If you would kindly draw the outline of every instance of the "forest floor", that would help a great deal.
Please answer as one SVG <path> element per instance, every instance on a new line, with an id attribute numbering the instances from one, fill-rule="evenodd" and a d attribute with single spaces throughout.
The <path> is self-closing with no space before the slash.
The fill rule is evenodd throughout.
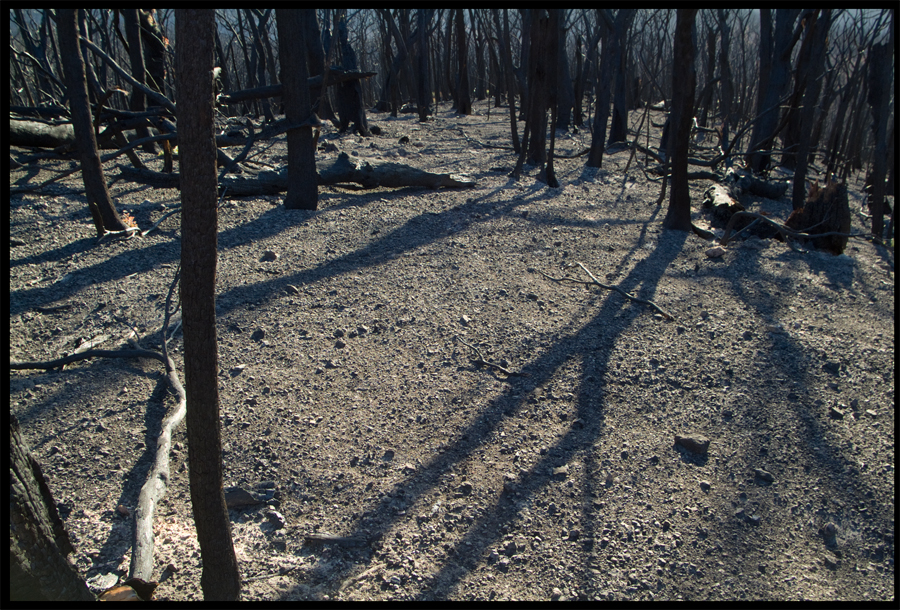
<path id="1" fill-rule="evenodd" d="M 509 112 L 478 103 L 474 116 L 458 117 L 445 103 L 425 125 L 414 114 L 369 116 L 384 132 L 371 140 L 327 131 L 319 141 L 358 156 L 473 177 L 476 188 L 442 190 L 320 187 L 318 211 L 286 211 L 279 196 L 225 200 L 219 209 L 218 320 L 220 397 L 225 485 L 248 488 L 264 482 L 276 492 L 270 502 L 230 511 L 245 600 L 536 600 L 569 599 L 636 600 L 891 600 L 895 589 L 894 252 L 869 241 L 851 238 L 844 255 L 794 250 L 783 242 L 752 237 L 733 241 L 718 259 L 705 255 L 712 244 L 692 234 L 661 230 L 667 204 L 656 207 L 660 184 L 649 180 L 640 153 L 623 176 L 630 151 L 607 152 L 601 170 L 584 169 L 586 157 L 556 160 L 560 188 L 547 188 L 529 166 L 518 183 L 507 177 L 516 162 L 512 151 L 480 146 L 509 144 Z M 161 419 L 175 401 L 158 361 L 96 359 L 49 371 L 11 372 L 10 408 L 47 476 L 76 549 L 75 564 L 93 587 L 111 586 L 129 567 L 134 507 L 152 461 Z M 44 192 L 10 197 L 10 360 L 52 360 L 99 336 L 102 349 L 128 348 L 128 338 L 157 350 L 165 300 L 179 260 L 180 217 L 173 215 L 147 237 L 97 242 L 78 173 Z M 185 424 L 176 431 L 169 488 L 156 517 L 156 600 L 201 600 L 201 560 L 191 514 Z M 146 229 L 178 201 L 178 192 L 118 182 L 111 189 L 119 208 Z M 599 286 L 553 282 L 541 273 L 589 281 L 579 261 L 601 281 L 655 302 L 675 319 Z M 557 135 L 557 153 L 574 154 L 590 146 L 589 131 Z M 744 207 L 785 220 L 790 202 L 747 198 Z M 861 184 L 855 177 L 850 189 L 854 233 L 868 230 L 859 210 Z M 691 181 L 694 221 L 711 225 L 700 205 L 708 180 Z M 10 184 L 37 183 L 51 173 L 26 168 L 10 172 Z M 286 164 L 283 134 L 257 160 Z M 689 451 L 674 440 L 702 435 L 710 440 L 707 454 Z M 480 357 L 464 341 L 517 376 L 474 361 Z M 66 169 L 74 162 L 54 160 L 41 168 Z M 170 342 L 181 367 L 181 334 Z M 163 161 L 141 152 L 144 162 L 159 170 Z"/>

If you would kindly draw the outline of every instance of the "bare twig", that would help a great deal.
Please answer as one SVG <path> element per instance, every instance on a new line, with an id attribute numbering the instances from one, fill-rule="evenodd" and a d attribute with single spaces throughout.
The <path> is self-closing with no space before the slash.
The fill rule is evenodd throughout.
<path id="1" fill-rule="evenodd" d="M 655 309 L 668 320 L 674 320 L 674 316 L 662 308 L 652 301 L 641 299 L 629 294 L 618 286 L 606 285 L 599 281 L 580 261 L 578 264 L 591 278 L 590 282 L 567 277 L 556 278 L 538 270 L 540 274 L 555 282 L 567 281 L 575 283 L 591 285 L 594 284 L 608 290 L 612 290 L 618 292 L 628 299 L 635 302 L 651 306 Z"/>
<path id="2" fill-rule="evenodd" d="M 525 374 L 511 371 L 499 364 L 485 360 L 483 356 L 478 348 L 468 343 L 456 334 L 455 338 L 462 343 L 474 351 L 478 357 L 478 359 L 473 361 L 477 364 L 488 366 L 500 371 L 509 376 L 525 376 Z"/>

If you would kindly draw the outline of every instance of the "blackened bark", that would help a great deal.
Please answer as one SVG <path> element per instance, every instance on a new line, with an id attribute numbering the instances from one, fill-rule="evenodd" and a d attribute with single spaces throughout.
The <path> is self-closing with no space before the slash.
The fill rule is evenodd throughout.
<path id="1" fill-rule="evenodd" d="M 10 534 L 9 547 L 10 601 L 96 601 L 80 575 L 65 557 L 74 551 L 40 466 L 29 450 L 21 435 L 16 416 L 11 416 L 9 430 Z"/>
<path id="2" fill-rule="evenodd" d="M 418 41 L 418 75 L 417 102 L 419 118 L 419 122 L 425 122 L 431 111 L 431 90 L 429 84 L 430 80 L 428 66 L 429 48 L 427 35 L 420 35 Z M 426 32 L 427 27 L 430 20 L 430 12 L 420 8 L 417 13 L 417 27 L 419 32 Z"/>
<path id="3" fill-rule="evenodd" d="M 808 81 L 805 88 L 800 116 L 799 126 L 800 130 L 797 146 L 792 197 L 792 205 L 794 210 L 803 207 L 806 196 L 806 179 L 816 105 L 821 90 L 822 76 L 825 66 L 825 60 L 826 40 L 829 32 L 831 21 L 831 9 L 823 9 L 817 19 L 814 15 L 808 28 L 814 28 L 810 33 L 812 47 L 806 77 Z"/>
<path id="4" fill-rule="evenodd" d="M 140 32 L 139 17 L 139 10 L 135 8 L 124 8 L 122 12 L 128 43 L 128 50 L 132 75 L 141 85 L 146 85 L 146 72 Z M 146 110 L 146 96 L 138 87 L 133 87 L 130 103 L 130 111 L 141 112 Z M 146 138 L 151 136 L 148 126 L 140 126 L 135 129 L 138 138 Z M 144 151 L 151 154 L 157 154 L 156 144 L 151 142 L 143 146 Z"/>
<path id="5" fill-rule="evenodd" d="M 303 122 L 310 118 L 312 113 L 307 79 L 304 34 L 307 30 L 303 24 L 304 20 L 315 19 L 315 9 L 276 9 L 276 21 L 279 38 L 279 50 L 284 88 L 283 95 L 286 119 L 295 124 Z M 287 131 L 288 157 L 288 191 L 285 201 L 285 208 L 315 210 L 317 206 L 317 181 L 315 163 L 315 152 L 312 127 L 303 127 Z"/>
<path id="6" fill-rule="evenodd" d="M 628 99 L 627 90 L 629 84 L 626 75 L 626 53 L 627 35 L 636 14 L 636 9 L 619 9 L 614 22 L 613 45 L 613 67 L 615 71 L 615 83 L 612 118 L 610 129 L 609 143 L 624 142 L 627 136 Z"/>
<path id="7" fill-rule="evenodd" d="M 154 9 L 148 10 L 140 9 L 139 14 L 141 29 L 142 44 L 145 65 L 147 72 L 147 85 L 155 91 L 165 96 L 165 84 L 166 42 L 161 30 L 153 17 Z"/>
<path id="8" fill-rule="evenodd" d="M 672 186 L 667 214 L 663 222 L 664 228 L 686 231 L 691 231 L 689 180 L 687 175 L 689 142 L 693 111 L 693 101 L 696 77 L 694 65 L 694 49 L 691 32 L 697 9 L 677 9 L 674 40 L 673 83 L 673 97 L 670 134 L 674 135 L 674 140 L 671 145 Z"/>
<path id="9" fill-rule="evenodd" d="M 503 71 L 505 75 L 510 115 L 511 133 L 512 142 L 514 151 L 519 154 L 521 150 L 521 146 L 517 129 L 516 108 L 516 81 L 513 69 L 512 58 L 510 46 L 509 31 L 508 12 L 504 9 L 504 25 L 502 31 L 501 29 L 498 9 L 492 9 L 493 16 L 495 27 L 498 33 L 503 32 L 500 43 L 501 47 L 499 52 L 503 65 Z"/>
<path id="10" fill-rule="evenodd" d="M 358 80 L 353 82 L 343 83 L 338 86 L 337 95 L 338 112 L 340 119 L 339 131 L 345 131 L 352 122 L 361 136 L 370 137 L 364 105 L 362 101 L 362 93 L 361 84 Z M 342 66 L 344 70 L 357 70 L 357 62 L 355 53 L 349 43 L 346 16 L 346 9 L 340 9 L 340 14 L 337 20 L 337 32 L 341 50 Z"/>
<path id="11" fill-rule="evenodd" d="M 782 139 L 782 150 L 781 165 L 792 170 L 797 168 L 797 158 L 802 132 L 801 124 L 802 102 L 808 87 L 812 82 L 811 74 L 815 71 L 814 58 L 819 55 L 815 25 L 819 14 L 819 9 L 814 9 L 805 14 L 801 21 L 804 33 L 803 42 L 797 56 L 796 67 L 794 71 L 794 88 L 786 109 L 786 115 L 784 119 L 784 128 L 781 133 Z"/>
<path id="12" fill-rule="evenodd" d="M 750 151 L 747 156 L 748 167 L 754 172 L 759 173 L 768 168 L 771 156 L 770 152 L 774 140 L 781 113 L 779 102 L 786 90 L 790 80 L 790 64 L 791 52 L 799 37 L 791 35 L 794 24 L 802 9 L 776 9 L 776 19 L 774 37 L 774 42 L 770 44 L 771 21 L 769 9 L 760 9 L 761 29 L 760 62 L 761 67 L 768 66 L 769 78 L 760 81 L 759 85 L 762 91 L 759 93 L 756 113 L 759 117 L 752 131 Z M 769 50 L 772 56 L 764 56 Z"/>
<path id="13" fill-rule="evenodd" d="M 182 202 L 181 296 L 183 311 L 184 363 L 187 412 L 186 419 L 189 450 L 189 471 L 191 500 L 203 565 L 201 583 L 205 600 L 238 600 L 240 596 L 240 575 L 232 542 L 230 522 L 224 499 L 219 414 L 215 289 L 217 257 L 217 187 L 214 121 L 214 85 L 213 81 L 215 16 L 213 9 L 176 9 L 176 57 L 177 100 Z"/>
<path id="14" fill-rule="evenodd" d="M 869 210 L 872 216 L 872 233 L 877 241 L 881 241 L 883 233 L 885 182 L 887 171 L 887 130 L 890 107 L 889 103 L 891 86 L 891 48 L 886 43 L 873 45 L 869 58 L 868 101 L 873 114 L 874 157 L 872 169 L 872 188 L 869 203 Z"/>
<path id="15" fill-rule="evenodd" d="M 117 213 L 104 178 L 96 141 L 88 99 L 86 80 L 78 38 L 76 18 L 77 9 L 59 9 L 57 16 L 57 30 L 72 118 L 82 169 L 82 176 L 85 187 L 87 200 L 98 235 L 102 236 L 105 231 L 121 231 L 127 228 Z"/>
<path id="16" fill-rule="evenodd" d="M 596 83 L 596 108 L 592 128 L 592 141 L 586 167 L 601 168 L 605 148 L 606 128 L 610 110 L 611 79 L 613 62 L 612 42 L 613 38 L 612 28 L 604 22 L 597 26 L 605 29 L 602 37 L 603 45 L 598 77 Z"/>
<path id="17" fill-rule="evenodd" d="M 470 115 L 472 111 L 471 93 L 469 84 L 468 69 L 467 35 L 464 23 L 463 9 L 456 9 L 456 30 L 458 71 L 457 75 L 456 84 L 457 113 L 464 115 Z"/>
<path id="18" fill-rule="evenodd" d="M 574 84 L 570 74 L 566 48 L 566 42 L 565 15 L 559 15 L 556 36 L 556 48 L 553 53 L 557 58 L 557 81 L 555 86 L 556 106 L 556 113 L 555 128 L 568 131 L 572 118 L 572 109 L 574 105 Z"/>

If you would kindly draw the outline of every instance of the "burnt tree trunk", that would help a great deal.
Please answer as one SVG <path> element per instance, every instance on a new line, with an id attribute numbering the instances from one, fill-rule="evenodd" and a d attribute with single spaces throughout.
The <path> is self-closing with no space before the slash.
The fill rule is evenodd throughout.
<path id="1" fill-rule="evenodd" d="M 57 30 L 74 130 L 82 168 L 82 175 L 86 191 L 86 196 L 98 236 L 102 236 L 106 231 L 122 231 L 127 228 L 117 213 L 105 181 L 99 157 L 89 104 L 84 66 L 81 57 L 76 18 L 77 9 L 60 9 L 57 16 Z"/>
<path id="2" fill-rule="evenodd" d="M 596 27 L 605 29 L 602 36 L 603 44 L 598 76 L 596 82 L 596 107 L 592 127 L 592 141 L 586 167 L 600 168 L 605 150 L 606 130 L 610 109 L 611 80 L 613 64 L 613 56 L 612 47 L 613 43 L 612 18 L 602 20 L 598 18 L 601 23 Z M 603 15 L 604 9 L 598 9 L 599 15 Z"/>
<path id="3" fill-rule="evenodd" d="M 612 62 L 615 71 L 612 120 L 610 126 L 609 144 L 626 141 L 627 133 L 627 123 L 628 111 L 627 94 L 628 80 L 626 76 L 626 53 L 627 35 L 636 13 L 636 9 L 619 9 L 613 27 Z"/>
<path id="4" fill-rule="evenodd" d="M 276 9 L 276 21 L 279 39 L 279 50 L 284 88 L 283 95 L 286 119 L 289 123 L 298 124 L 310 118 L 312 113 L 307 79 L 304 34 L 304 20 L 315 19 L 315 9 Z M 315 160 L 315 148 L 312 127 L 302 127 L 287 131 L 288 159 L 288 191 L 285 200 L 285 208 L 315 210 L 317 206 L 317 182 Z"/>
<path id="5" fill-rule="evenodd" d="M 212 9 L 177 9 L 176 14 L 176 58 L 177 99 L 180 159 L 182 204 L 181 297 L 183 308 L 184 365 L 187 412 L 186 419 L 189 450 L 189 470 L 191 501 L 203 565 L 201 583 L 205 600 L 239 600 L 241 581 L 232 541 L 229 516 L 224 500 L 219 411 L 215 291 L 217 256 L 217 199 L 216 150 L 214 128 L 214 85 L 213 80 L 215 15 Z"/>
<path id="6" fill-rule="evenodd" d="M 800 129 L 796 155 L 792 199 L 792 205 L 795 210 L 802 207 L 806 193 L 806 178 L 809 160 L 816 105 L 820 94 L 825 63 L 826 38 L 829 32 L 831 21 L 831 9 L 823 9 L 818 17 L 811 17 L 809 27 L 814 29 L 809 34 L 812 38 L 809 65 L 806 75 L 807 81 L 800 114 Z"/>
<path id="7" fill-rule="evenodd" d="M 685 231 L 691 231 L 689 179 L 687 173 L 690 132 L 693 113 L 693 101 L 696 76 L 694 66 L 694 48 L 691 31 L 697 9 L 677 9 L 674 39 L 673 84 L 673 98 L 671 118 L 671 130 L 675 133 L 669 148 L 671 152 L 669 158 L 671 162 L 672 184 L 667 214 L 663 222 L 664 228 Z"/>
<path id="8" fill-rule="evenodd" d="M 429 83 L 428 56 L 428 35 L 420 35 L 418 41 L 418 71 L 417 102 L 419 118 L 419 122 L 427 122 L 427 117 L 431 111 L 431 96 Z M 430 20 L 430 12 L 420 8 L 417 12 L 417 25 L 418 31 L 424 33 Z"/>
<path id="9" fill-rule="evenodd" d="M 128 49 L 132 75 L 141 85 L 146 85 L 146 74 L 144 56 L 140 33 L 139 10 L 135 8 L 125 8 L 122 12 L 129 48 Z M 130 103 L 130 110 L 134 112 L 141 112 L 146 110 L 146 97 L 139 87 L 133 87 Z M 146 138 L 151 136 L 148 126 L 141 126 L 136 128 L 136 132 L 139 138 Z M 144 151 L 151 154 L 157 154 L 156 144 L 151 142 L 143 146 Z"/>
<path id="10" fill-rule="evenodd" d="M 461 8 L 455 10 L 456 16 L 456 33 L 458 70 L 456 82 L 457 113 L 463 115 L 468 115 L 472 114 L 471 90 L 470 89 L 468 71 L 468 64 L 467 35 L 464 22 L 463 10 Z"/>
<path id="11" fill-rule="evenodd" d="M 810 10 L 801 20 L 804 32 L 803 41 L 797 56 L 797 62 L 795 70 L 794 88 L 786 109 L 785 124 L 782 134 L 782 150 L 781 165 L 792 170 L 797 169 L 797 156 L 802 135 L 801 118 L 802 111 L 801 107 L 808 87 L 812 84 L 811 74 L 815 71 L 815 59 L 820 53 L 817 43 L 816 26 L 820 9 Z"/>
<path id="12" fill-rule="evenodd" d="M 9 549 L 10 601 L 96 601 L 80 575 L 65 557 L 74 551 L 40 466 L 30 452 L 21 435 L 17 419 L 11 415 L 9 429 L 9 482 L 10 532 Z"/>
<path id="13" fill-rule="evenodd" d="M 779 103 L 790 81 L 790 64 L 791 52 L 799 37 L 792 35 L 793 26 L 802 9 L 776 9 L 776 21 L 773 38 L 770 9 L 760 9 L 761 34 L 760 53 L 760 68 L 768 67 L 768 78 L 759 82 L 760 90 L 758 98 L 756 113 L 759 118 L 752 129 L 750 151 L 747 155 L 748 166 L 754 173 L 760 173 L 769 167 L 772 146 L 781 115 Z"/>
<path id="14" fill-rule="evenodd" d="M 887 131 L 890 108 L 889 104 L 891 85 L 891 48 L 885 43 L 873 45 L 869 59 L 868 100 L 873 116 L 874 158 L 871 172 L 872 188 L 869 200 L 869 210 L 872 217 L 872 234 L 879 243 L 883 237 L 885 182 L 887 171 Z"/>
<path id="15" fill-rule="evenodd" d="M 510 115 L 511 135 L 513 147 L 514 151 L 518 154 L 521 150 L 521 146 L 517 129 L 516 108 L 516 83 L 511 54 L 509 34 L 508 12 L 504 11 L 504 25 L 501 31 L 501 28 L 498 9 L 491 9 L 495 27 L 499 36 L 502 31 L 499 54 L 503 65 L 503 71 L 505 76 Z"/>
<path id="16" fill-rule="evenodd" d="M 338 113 L 340 120 L 339 130 L 344 132 L 352 122 L 354 127 L 362 137 L 370 137 L 365 109 L 362 99 L 362 92 L 361 83 L 357 80 L 338 85 L 337 96 Z M 346 9 L 339 9 L 340 13 L 336 28 L 341 51 L 342 65 L 343 70 L 357 70 L 357 57 L 349 42 L 347 26 Z"/>

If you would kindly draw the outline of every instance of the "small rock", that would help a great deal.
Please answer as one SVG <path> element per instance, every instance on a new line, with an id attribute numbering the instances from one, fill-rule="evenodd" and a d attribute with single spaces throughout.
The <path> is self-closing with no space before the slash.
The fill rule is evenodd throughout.
<path id="1" fill-rule="evenodd" d="M 262 329 L 257 329 L 251 336 L 251 340 L 258 341 L 260 341 L 265 338 L 265 331 Z"/>
<path id="2" fill-rule="evenodd" d="M 268 510 L 266 513 L 266 517 L 270 524 L 274 526 L 276 530 L 281 529 L 285 526 L 285 519 L 283 515 L 279 512 L 275 510 Z"/>
<path id="3" fill-rule="evenodd" d="M 838 376 L 840 371 L 840 364 L 836 362 L 826 362 L 822 367 L 823 370 L 831 375 Z"/>
<path id="4" fill-rule="evenodd" d="M 410 474 L 414 472 L 415 472 L 415 466 L 411 463 L 406 463 L 402 468 L 402 472 L 405 474 Z"/>
<path id="5" fill-rule="evenodd" d="M 710 258 L 717 258 L 723 256 L 726 251 L 724 247 L 720 246 L 716 246 L 711 248 L 706 251 L 706 255 Z"/>
<path id="6" fill-rule="evenodd" d="M 710 482 L 705 480 L 701 480 L 699 483 L 700 487 L 703 492 L 709 492 L 711 486 Z"/>
<path id="7" fill-rule="evenodd" d="M 877 417 L 877 412 L 873 410 L 869 409 L 868 409 L 864 412 L 869 416 L 874 418 Z"/>
<path id="8" fill-rule="evenodd" d="M 822 531 L 824 536 L 828 539 L 834 539 L 836 536 L 838 530 L 837 526 L 832 522 L 828 522 L 824 527 Z"/>
<path id="9" fill-rule="evenodd" d="M 116 511 L 117 509 L 118 515 L 119 514 L 124 517 L 129 517 L 130 513 L 129 509 L 125 506 L 121 504 L 119 505 L 118 505 Z"/>
<path id="10" fill-rule="evenodd" d="M 334 346 L 335 348 L 340 349 L 344 348 L 347 344 L 345 342 L 339 339 L 335 342 Z"/>
<path id="11" fill-rule="evenodd" d="M 767 483 L 772 483 L 775 479 L 773 475 L 767 471 L 758 468 L 754 469 L 755 477 L 759 480 L 763 481 Z"/>
<path id="12" fill-rule="evenodd" d="M 266 250 L 262 256 L 261 261 L 265 262 L 269 262 L 277 260 L 280 256 L 272 250 Z"/>
<path id="13" fill-rule="evenodd" d="M 568 465 L 563 465 L 552 470 L 552 476 L 558 476 L 563 479 L 568 473 Z"/>
<path id="14" fill-rule="evenodd" d="M 581 533 L 579 529 L 573 529 L 569 531 L 568 539 L 571 541 L 577 541 L 579 538 Z"/>
<path id="15" fill-rule="evenodd" d="M 458 492 L 464 496 L 472 495 L 471 494 L 473 490 L 473 484 L 467 481 L 463 481 L 461 485 L 458 488 Z"/>
<path id="16" fill-rule="evenodd" d="M 844 419 L 844 412 L 836 407 L 832 406 L 829 410 L 829 416 L 833 419 Z"/>
<path id="17" fill-rule="evenodd" d="M 683 436 L 681 435 L 675 435 L 675 443 L 694 453 L 706 454 L 708 451 L 710 440 L 705 436 L 695 433 L 689 433 Z"/>
<path id="18" fill-rule="evenodd" d="M 462 326 L 469 326 L 471 319 L 466 315 L 462 315 L 459 321 Z"/>
<path id="19" fill-rule="evenodd" d="M 551 597 L 551 601 L 559 601 L 562 596 L 562 592 L 559 588 L 555 587 L 552 590 Z"/>
<path id="20" fill-rule="evenodd" d="M 337 328 L 333 333 L 333 337 L 337 338 L 341 338 L 345 336 L 345 330 L 340 328 Z"/>

